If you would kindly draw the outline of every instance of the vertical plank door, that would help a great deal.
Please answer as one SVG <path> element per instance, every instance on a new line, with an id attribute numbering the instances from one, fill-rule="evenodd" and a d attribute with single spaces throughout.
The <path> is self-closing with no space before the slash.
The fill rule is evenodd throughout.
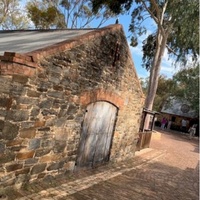
<path id="1" fill-rule="evenodd" d="M 93 103 L 92 103 L 87 107 L 85 116 L 82 128 L 80 142 L 78 152 L 77 163 L 77 167 L 91 167 L 97 164 L 100 164 L 109 160 L 109 156 L 111 145 L 114 128 L 117 112 L 117 108 L 113 105 L 107 102 L 101 101 Z"/>

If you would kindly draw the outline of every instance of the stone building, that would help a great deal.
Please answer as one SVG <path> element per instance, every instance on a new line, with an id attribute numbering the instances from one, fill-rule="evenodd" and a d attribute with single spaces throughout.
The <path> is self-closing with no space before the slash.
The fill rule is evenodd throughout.
<path id="1" fill-rule="evenodd" d="M 121 25 L 118 24 L 99 29 L 74 30 L 22 31 L 0 31 L 0 38 L 0 114 L 0 178 L 1 186 L 15 185 L 19 187 L 25 182 L 60 173 L 70 172 L 83 167 L 92 167 L 107 162 L 116 162 L 134 156 L 137 141 L 143 102 L 143 93 L 137 76 L 123 29 Z"/>

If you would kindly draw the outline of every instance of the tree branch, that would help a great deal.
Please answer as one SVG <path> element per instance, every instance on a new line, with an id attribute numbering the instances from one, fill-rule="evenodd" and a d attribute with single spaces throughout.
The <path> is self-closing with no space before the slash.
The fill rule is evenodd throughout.
<path id="1" fill-rule="evenodd" d="M 155 0 L 150 0 L 154 7 L 156 11 L 156 12 L 159 20 L 161 18 L 160 14 L 160 10 L 157 3 L 156 4 Z"/>
<path id="2" fill-rule="evenodd" d="M 163 23 L 164 15 L 164 14 L 166 10 L 168 4 L 168 0 L 167 0 L 163 7 L 162 11 L 161 20 Z"/>
<path id="3" fill-rule="evenodd" d="M 168 1 L 168 0 L 166 2 L 163 7 L 162 12 L 160 11 L 158 6 L 155 0 L 150 0 L 154 6 L 157 12 L 158 18 L 158 23 L 157 23 L 159 28 L 160 28 L 161 31 L 164 37 L 166 36 L 165 29 L 164 31 L 163 25 L 164 15 L 167 7 Z"/>
<path id="4" fill-rule="evenodd" d="M 158 25 L 158 22 L 159 24 L 158 19 L 151 11 L 147 6 L 143 0 L 141 1 L 146 10 L 148 11 L 151 16 Z"/>
<path id="5" fill-rule="evenodd" d="M 166 44 L 166 47 L 168 50 L 169 51 L 173 53 L 174 53 L 174 55 L 178 56 L 178 54 Z"/>

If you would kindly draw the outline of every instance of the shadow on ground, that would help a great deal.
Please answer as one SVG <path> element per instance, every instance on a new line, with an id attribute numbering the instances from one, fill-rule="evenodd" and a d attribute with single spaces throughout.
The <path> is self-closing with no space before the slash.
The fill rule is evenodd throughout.
<path id="1" fill-rule="evenodd" d="M 151 163 L 145 166 L 140 169 L 133 170 L 126 172 L 121 175 L 106 181 L 96 184 L 89 188 L 76 193 L 67 197 L 67 199 L 72 200 L 115 200 L 113 199 L 122 200 L 147 200 L 145 199 L 154 200 L 158 200 L 162 199 L 171 200 L 178 199 L 185 200 L 189 199 L 194 200 L 198 200 L 198 191 L 199 185 L 197 172 L 193 169 L 182 170 L 178 168 L 165 165 L 156 161 L 155 163 Z M 66 198 L 60 198 L 63 200 Z"/>

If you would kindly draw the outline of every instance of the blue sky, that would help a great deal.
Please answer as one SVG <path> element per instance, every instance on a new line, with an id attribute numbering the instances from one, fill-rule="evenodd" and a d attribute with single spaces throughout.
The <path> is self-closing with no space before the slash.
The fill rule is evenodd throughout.
<path id="1" fill-rule="evenodd" d="M 142 49 L 142 42 L 146 37 L 148 34 L 152 33 L 155 29 L 155 25 L 152 20 L 148 20 L 148 26 L 147 35 L 141 36 L 138 41 L 138 46 L 135 47 L 129 46 L 138 76 L 142 78 L 145 78 L 149 76 L 149 72 L 144 68 L 142 66 L 142 54 L 143 56 Z M 169 78 L 171 78 L 172 77 L 174 73 L 178 71 L 172 64 L 173 60 L 168 57 L 167 50 L 166 50 L 163 58 L 161 66 L 161 70 L 160 74 L 161 74 Z M 128 36 L 132 35 L 131 34 L 128 30 L 129 29 L 129 25 L 131 21 L 131 16 L 129 15 L 122 15 L 124 16 L 119 16 L 119 23 L 122 24 L 124 30 L 127 37 L 128 42 L 130 45 L 130 40 Z M 112 19 L 108 21 L 107 21 L 105 25 L 114 24 L 116 19 Z"/>

